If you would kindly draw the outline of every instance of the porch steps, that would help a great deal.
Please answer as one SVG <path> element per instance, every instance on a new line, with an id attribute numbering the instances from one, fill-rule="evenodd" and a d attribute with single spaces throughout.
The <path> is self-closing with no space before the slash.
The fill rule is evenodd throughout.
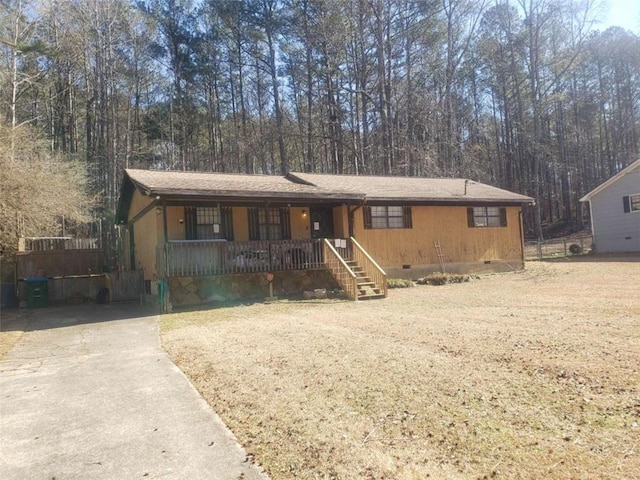
<path id="1" fill-rule="evenodd" d="M 366 300 L 371 299 L 384 298 L 384 294 L 382 290 L 382 287 L 373 282 L 368 274 L 364 269 L 357 261 L 350 260 L 345 262 L 356 275 L 357 289 L 358 300 Z"/>

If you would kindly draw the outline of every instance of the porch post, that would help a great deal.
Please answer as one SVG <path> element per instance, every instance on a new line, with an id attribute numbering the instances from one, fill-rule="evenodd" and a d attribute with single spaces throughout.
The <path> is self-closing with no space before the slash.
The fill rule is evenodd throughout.
<path id="1" fill-rule="evenodd" d="M 158 287 L 162 313 L 169 313 L 169 290 L 167 277 L 168 277 L 167 265 L 168 261 L 168 255 L 167 246 L 168 235 L 167 206 L 166 201 L 164 198 L 161 203 L 162 207 L 163 227 L 163 242 L 162 249 L 163 255 L 162 255 L 164 264 L 162 277 L 159 280 Z"/>
<path id="2" fill-rule="evenodd" d="M 349 238 L 355 237 L 354 236 L 354 215 L 357 210 L 361 208 L 362 208 L 363 204 L 357 205 L 355 208 L 351 209 L 349 204 L 347 204 L 348 218 L 348 222 Z"/>
<path id="3" fill-rule="evenodd" d="M 163 243 L 167 244 L 168 234 L 168 225 L 166 207 L 166 200 L 163 199 L 162 202 L 163 227 Z"/>

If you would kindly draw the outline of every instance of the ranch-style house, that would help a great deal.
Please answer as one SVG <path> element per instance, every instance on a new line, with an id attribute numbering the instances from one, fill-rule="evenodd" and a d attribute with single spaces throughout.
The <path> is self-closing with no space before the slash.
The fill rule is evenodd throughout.
<path id="1" fill-rule="evenodd" d="M 640 252 L 640 159 L 629 165 L 590 192 L 579 200 L 583 202 L 588 202 L 590 212 L 594 251 L 601 253 Z"/>
<path id="2" fill-rule="evenodd" d="M 333 285 L 353 300 L 387 296 L 387 278 L 417 278 L 441 269 L 450 273 L 505 271 L 524 268 L 522 207 L 533 202 L 532 198 L 466 179 L 360 176 L 299 173 L 292 172 L 284 176 L 130 170 L 125 171 L 116 220 L 125 233 L 126 269 L 142 269 L 150 293 L 160 295 L 165 307 L 265 295 L 270 280 L 276 295 L 288 295 Z"/>

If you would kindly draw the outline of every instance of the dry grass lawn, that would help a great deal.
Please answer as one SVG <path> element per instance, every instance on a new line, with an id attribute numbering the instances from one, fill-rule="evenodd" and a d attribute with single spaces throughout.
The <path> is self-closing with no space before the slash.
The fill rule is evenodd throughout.
<path id="1" fill-rule="evenodd" d="M 640 258 L 586 257 L 557 262 L 532 262 L 524 272 L 487 276 L 465 284 L 392 290 L 387 300 L 363 302 L 331 301 L 282 302 L 178 313 L 162 317 L 162 338 L 166 349 L 255 459 L 273 479 L 425 479 L 541 478 L 576 479 L 632 479 L 640 476 Z"/>

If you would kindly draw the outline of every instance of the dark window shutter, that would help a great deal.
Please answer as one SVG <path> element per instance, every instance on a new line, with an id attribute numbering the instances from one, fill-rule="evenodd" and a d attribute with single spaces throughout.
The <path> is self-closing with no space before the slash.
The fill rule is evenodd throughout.
<path id="1" fill-rule="evenodd" d="M 475 227 L 474 215 L 474 211 L 473 207 L 468 207 L 467 209 L 467 213 L 468 227 L 473 228 L 471 227 Z"/>
<path id="2" fill-rule="evenodd" d="M 372 229 L 372 218 L 371 207 L 369 206 L 363 206 L 363 210 L 364 226 L 365 229 Z"/>
<path id="3" fill-rule="evenodd" d="M 221 207 L 221 214 L 222 232 L 225 239 L 230 241 L 234 240 L 232 208 L 230 207 Z"/>
<path id="4" fill-rule="evenodd" d="M 259 240 L 259 226 L 258 207 L 249 207 L 248 210 L 249 234 L 249 240 Z"/>
<path id="5" fill-rule="evenodd" d="M 506 208 L 500 208 L 500 226 L 502 227 L 506 227 L 507 225 L 507 215 Z"/>
<path id="6" fill-rule="evenodd" d="M 291 239 L 290 209 L 286 207 L 282 207 L 280 209 L 280 213 L 281 235 L 282 239 Z"/>
<path id="7" fill-rule="evenodd" d="M 185 232 L 185 236 L 186 240 L 197 240 L 197 226 L 196 207 L 185 207 L 184 212 Z"/>
<path id="8" fill-rule="evenodd" d="M 631 211 L 630 197 L 628 196 L 624 196 L 623 199 L 623 204 L 624 212 L 626 213 L 630 213 Z"/>
<path id="9" fill-rule="evenodd" d="M 403 224 L 404 228 L 411 229 L 412 227 L 412 211 L 410 206 L 404 206 L 403 209 Z"/>

